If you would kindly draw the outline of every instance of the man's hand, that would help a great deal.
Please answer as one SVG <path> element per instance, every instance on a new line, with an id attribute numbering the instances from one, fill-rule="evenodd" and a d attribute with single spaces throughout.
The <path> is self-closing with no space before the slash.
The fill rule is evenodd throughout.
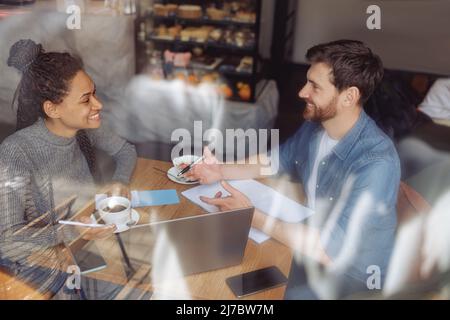
<path id="1" fill-rule="evenodd" d="M 78 227 L 78 231 L 83 234 L 82 238 L 86 240 L 98 240 L 107 238 L 113 234 L 116 229 L 116 225 L 110 225 L 100 228 L 92 228 Z M 80 222 L 88 224 L 92 223 L 91 219 L 88 217 L 80 217 Z"/>
<path id="2" fill-rule="evenodd" d="M 222 192 L 217 192 L 214 198 L 210 198 L 202 196 L 200 198 L 202 201 L 208 204 L 217 206 L 221 211 L 231 210 L 240 208 L 244 208 L 251 207 L 252 205 L 251 201 L 242 193 L 233 187 L 225 181 L 222 181 L 221 184 L 225 190 L 230 193 L 230 195 L 222 198 Z"/>
<path id="3" fill-rule="evenodd" d="M 185 175 L 183 176 L 189 180 L 194 181 L 198 180 L 202 184 L 210 184 L 219 181 L 223 179 L 221 165 L 208 148 L 209 147 L 205 147 L 203 155 L 205 160 L 193 166 Z"/>

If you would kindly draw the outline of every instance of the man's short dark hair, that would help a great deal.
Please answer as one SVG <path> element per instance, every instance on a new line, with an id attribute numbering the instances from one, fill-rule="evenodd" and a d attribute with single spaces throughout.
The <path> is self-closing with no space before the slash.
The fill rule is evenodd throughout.
<path id="1" fill-rule="evenodd" d="M 354 40 L 340 40 L 314 46 L 309 49 L 306 54 L 307 60 L 312 63 L 327 63 L 332 69 L 332 73 L 330 79 L 339 92 L 350 87 L 354 86 L 358 88 L 361 94 L 360 103 L 364 105 L 381 81 L 384 72 L 381 59 L 375 54 L 363 42 Z"/>

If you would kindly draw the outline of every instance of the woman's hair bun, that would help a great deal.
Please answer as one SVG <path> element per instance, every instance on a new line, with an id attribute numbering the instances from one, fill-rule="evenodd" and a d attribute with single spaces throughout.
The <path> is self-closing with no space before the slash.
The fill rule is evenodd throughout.
<path id="1" fill-rule="evenodd" d="M 9 57 L 7 61 L 8 66 L 11 66 L 17 69 L 21 72 L 24 73 L 35 60 L 42 51 L 43 53 L 42 44 L 37 44 L 33 41 L 29 39 L 26 40 L 20 40 L 15 43 L 10 49 Z"/>

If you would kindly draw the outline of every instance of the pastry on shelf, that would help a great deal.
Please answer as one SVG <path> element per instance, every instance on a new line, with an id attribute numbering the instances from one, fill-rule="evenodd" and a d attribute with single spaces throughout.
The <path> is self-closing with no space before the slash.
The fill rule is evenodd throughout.
<path id="1" fill-rule="evenodd" d="M 226 44 L 230 45 L 234 45 L 234 39 L 233 32 L 230 30 L 226 30 L 224 34 L 223 38 Z"/>
<path id="2" fill-rule="evenodd" d="M 216 72 L 212 72 L 214 73 L 207 73 L 202 76 L 200 81 L 203 83 L 214 83 L 218 81 L 220 77 L 220 75 Z"/>
<path id="3" fill-rule="evenodd" d="M 210 34 L 214 28 L 210 26 L 203 26 L 198 29 L 195 39 L 196 38 L 198 42 L 204 42 L 208 39 Z"/>
<path id="4" fill-rule="evenodd" d="M 251 73 L 253 68 L 253 57 L 249 56 L 246 56 L 242 58 L 239 65 L 236 69 L 236 72 L 247 73 Z"/>
<path id="5" fill-rule="evenodd" d="M 240 10 L 241 6 L 241 3 L 237 1 L 234 1 L 230 3 L 230 7 L 231 11 L 236 12 L 239 10 Z"/>
<path id="6" fill-rule="evenodd" d="M 175 16 L 177 13 L 178 5 L 176 4 L 166 4 L 166 9 L 168 13 L 168 16 Z"/>
<path id="7" fill-rule="evenodd" d="M 174 79 L 175 79 L 183 81 L 186 81 L 187 79 L 186 73 L 184 72 L 177 72 L 176 74 L 175 72 Z"/>
<path id="8" fill-rule="evenodd" d="M 208 18 L 212 20 L 224 20 L 227 16 L 228 15 L 226 11 L 224 10 L 218 9 L 214 7 L 211 7 L 206 10 L 206 11 Z"/>
<path id="9" fill-rule="evenodd" d="M 255 23 L 256 21 L 256 13 L 252 12 L 240 11 L 238 11 L 232 19 L 233 21 L 247 23 Z"/>
<path id="10" fill-rule="evenodd" d="M 233 91 L 230 86 L 229 86 L 226 84 L 220 84 L 218 87 L 218 92 L 226 98 L 231 98 L 233 95 Z"/>
<path id="11" fill-rule="evenodd" d="M 174 37 L 170 35 L 168 29 L 166 25 L 162 24 L 163 25 L 159 25 L 155 30 L 155 34 L 154 34 L 157 38 L 167 40 L 173 40 L 174 38 Z"/>
<path id="12" fill-rule="evenodd" d="M 190 74 L 187 78 L 187 82 L 192 85 L 195 85 L 199 84 L 200 81 L 196 74 Z"/>
<path id="13" fill-rule="evenodd" d="M 239 31 L 234 34 L 234 45 L 238 46 L 239 47 L 244 47 L 246 38 L 244 32 Z"/>
<path id="14" fill-rule="evenodd" d="M 235 44 L 239 47 L 245 47 L 249 48 L 254 46 L 255 44 L 255 34 L 249 30 L 247 29 L 243 29 L 243 31 L 236 32 L 235 35 Z"/>
<path id="15" fill-rule="evenodd" d="M 164 36 L 168 35 L 168 30 L 166 25 L 162 24 L 160 25 L 155 29 L 156 31 L 156 35 L 159 36 Z"/>
<path id="16" fill-rule="evenodd" d="M 212 30 L 210 34 L 209 33 L 209 38 L 214 41 L 219 42 L 223 34 L 223 30 L 218 28 Z"/>
<path id="17" fill-rule="evenodd" d="M 190 41 L 191 38 L 194 32 L 195 28 L 193 27 L 186 27 L 188 28 L 183 28 L 180 33 L 180 37 L 181 41 Z"/>
<path id="18" fill-rule="evenodd" d="M 178 5 L 177 15 L 179 18 L 190 19 L 201 19 L 203 14 L 201 6 L 195 5 L 180 5 L 179 7 Z"/>
<path id="19" fill-rule="evenodd" d="M 168 35 L 172 37 L 173 38 L 177 38 L 179 36 L 182 29 L 183 28 L 179 25 L 176 25 L 167 29 Z"/>
<path id="20" fill-rule="evenodd" d="M 168 13 L 165 5 L 157 3 L 153 5 L 153 11 L 156 16 L 164 16 L 164 17 L 168 16 Z"/>
<path id="21" fill-rule="evenodd" d="M 206 74 L 202 76 L 200 81 L 203 83 L 214 83 L 215 80 L 214 79 L 210 74 Z"/>
<path id="22" fill-rule="evenodd" d="M 192 52 L 194 56 L 195 57 L 199 57 L 203 55 L 204 53 L 204 49 L 200 47 L 194 47 L 192 50 Z"/>
<path id="23" fill-rule="evenodd" d="M 249 101 L 251 98 L 251 94 L 252 94 L 250 85 L 246 83 L 242 82 L 238 82 L 237 84 L 238 92 L 239 97 L 244 101 Z"/>
<path id="24" fill-rule="evenodd" d="M 169 4 L 165 5 L 161 4 L 154 4 L 153 9 L 155 15 L 157 16 L 166 17 L 174 15 L 176 13 L 178 6 L 179 5 L 173 4 Z"/>
<path id="25" fill-rule="evenodd" d="M 208 39 L 209 35 L 213 28 L 209 26 L 203 26 L 198 28 L 194 27 L 188 27 L 182 30 L 181 29 L 180 36 L 182 41 L 190 41 L 190 40 L 198 42 L 204 42 Z"/>

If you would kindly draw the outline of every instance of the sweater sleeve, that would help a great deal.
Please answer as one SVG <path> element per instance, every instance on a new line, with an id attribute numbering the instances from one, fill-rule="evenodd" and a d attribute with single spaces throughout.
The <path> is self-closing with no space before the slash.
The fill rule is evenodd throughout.
<path id="1" fill-rule="evenodd" d="M 116 169 L 112 179 L 114 181 L 118 181 L 128 185 L 136 163 L 137 156 L 135 147 L 124 139 L 116 134 L 108 127 L 106 125 L 102 125 L 99 129 L 89 130 L 87 132 L 94 147 L 101 149 L 111 156 L 112 156 L 116 164 Z"/>
<path id="2" fill-rule="evenodd" d="M 49 180 L 45 183 L 38 183 L 44 190 L 34 190 L 32 180 L 35 184 L 37 179 L 33 176 L 32 167 L 29 160 L 18 144 L 8 140 L 1 145 L 0 158 L 0 257 L 15 261 L 23 259 L 34 252 L 52 247 L 62 243 L 64 237 L 62 233 L 55 224 L 54 218 L 51 213 L 47 215 L 43 216 L 44 212 L 40 212 L 37 208 L 37 201 L 40 201 L 40 208 L 45 201 L 52 201 L 51 185 Z M 30 223 L 38 221 L 39 218 L 39 222 L 31 226 L 25 227 Z M 43 195 L 47 195 L 47 199 L 42 199 Z"/>

